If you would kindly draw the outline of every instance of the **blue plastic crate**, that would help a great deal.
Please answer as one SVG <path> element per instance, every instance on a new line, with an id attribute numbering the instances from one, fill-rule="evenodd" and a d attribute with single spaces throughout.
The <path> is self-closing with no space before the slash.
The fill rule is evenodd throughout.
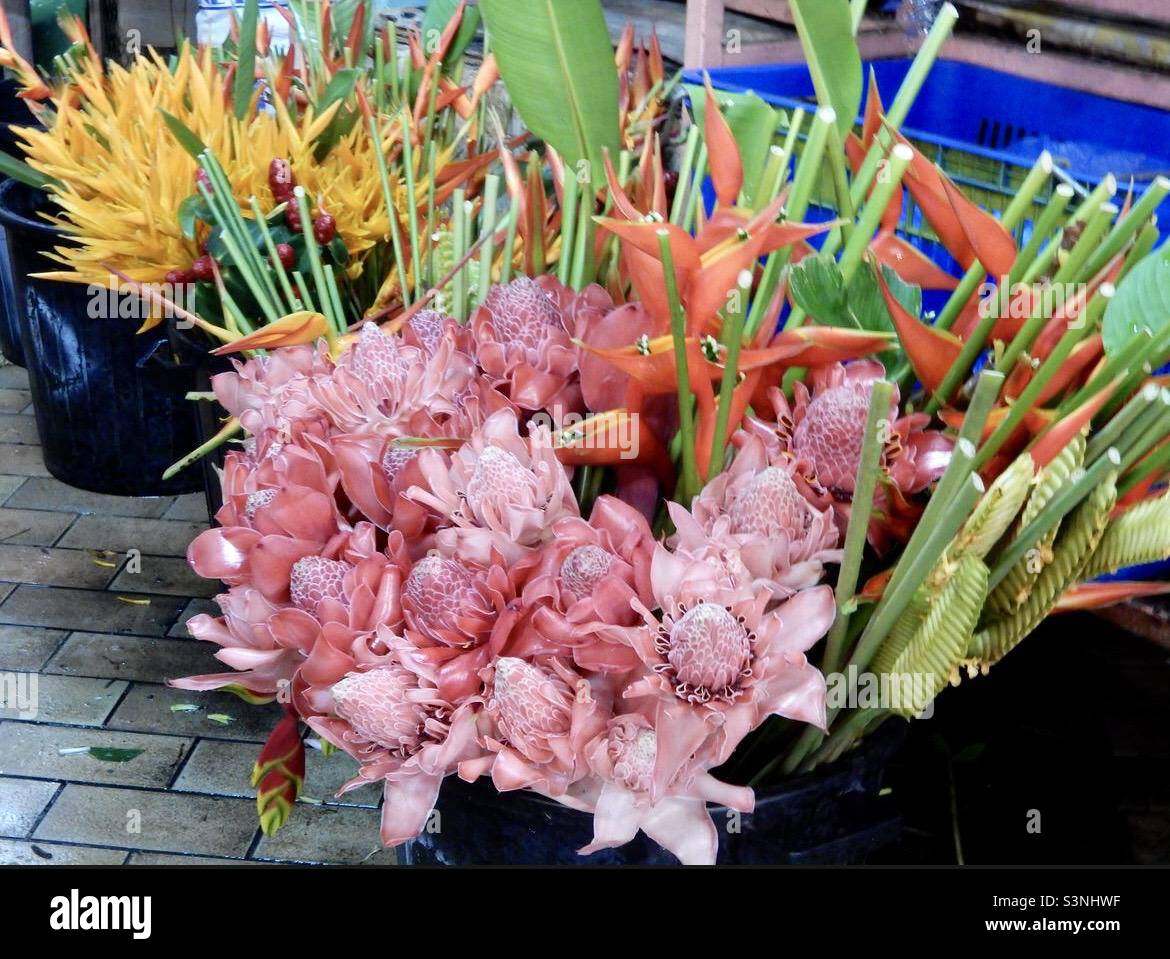
<path id="1" fill-rule="evenodd" d="M 934 65 L 902 128 L 904 134 L 953 178 L 976 202 L 993 211 L 1003 212 L 1040 152 L 1047 148 L 1067 176 L 1087 192 L 1111 172 L 1125 191 L 1132 176 L 1138 195 L 1156 175 L 1170 173 L 1170 112 L 1025 79 L 982 66 L 940 60 Z M 713 87 L 740 92 L 751 91 L 780 108 L 813 108 L 816 95 L 805 63 L 716 68 L 709 71 Z M 891 102 L 912 63 L 910 58 L 866 62 L 866 75 L 872 67 L 885 104 Z M 955 269 L 916 210 L 910 204 L 901 230 L 944 268 Z M 1170 198 L 1158 208 L 1160 224 L 1170 223 Z M 702 72 L 688 71 L 687 82 L 702 82 Z M 1031 222 L 1025 222 L 1020 231 L 1026 237 Z M 1041 205 L 1048 197 L 1041 194 L 1036 201 Z M 823 196 L 832 196 L 826 185 Z"/>

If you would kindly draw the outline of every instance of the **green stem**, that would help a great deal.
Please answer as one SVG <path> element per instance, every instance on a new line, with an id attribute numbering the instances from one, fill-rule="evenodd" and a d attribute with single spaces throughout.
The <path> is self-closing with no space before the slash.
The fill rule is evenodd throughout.
<path id="1" fill-rule="evenodd" d="M 855 231 L 845 246 L 840 259 L 840 270 L 847 286 L 862 262 L 862 257 L 879 225 L 880 221 L 896 190 L 900 190 L 903 176 L 913 157 L 913 151 L 904 144 L 899 143 L 892 149 L 890 160 L 883 176 L 879 179 L 863 209 Z"/>
<path id="2" fill-rule="evenodd" d="M 693 414 L 693 398 L 691 390 L 686 347 L 686 319 L 679 295 L 674 263 L 670 245 L 669 234 L 665 229 L 657 233 L 664 274 L 666 291 L 671 313 L 671 327 L 678 383 L 678 400 L 680 423 L 682 469 L 676 499 L 685 506 L 689 506 L 691 497 L 698 492 L 700 486 L 696 464 L 695 433 Z"/>
<path id="3" fill-rule="evenodd" d="M 561 248 L 558 263 L 558 280 L 565 285 L 569 285 L 571 274 L 573 243 L 579 204 L 578 195 L 578 184 L 575 170 L 567 166 L 564 169 L 562 213 Z"/>
<path id="4" fill-rule="evenodd" d="M 249 201 L 255 220 L 259 227 L 264 244 L 269 256 L 271 267 L 276 275 L 285 298 L 285 302 L 289 312 L 295 312 L 301 309 L 300 300 L 296 297 L 287 273 L 277 251 L 276 245 L 271 235 L 266 219 L 262 213 L 256 197 L 252 196 Z"/>
<path id="5" fill-rule="evenodd" d="M 385 207 L 389 225 L 396 270 L 398 274 L 400 291 L 404 306 L 410 306 L 412 302 L 408 281 L 408 274 L 405 263 L 400 226 L 394 202 L 386 163 L 382 148 L 382 142 L 376 118 L 371 117 L 368 123 Z"/>
<path id="6" fill-rule="evenodd" d="M 487 238 L 480 251 L 480 281 L 477 296 L 477 305 L 482 305 L 492 284 L 492 268 L 494 260 L 494 244 L 491 238 L 496 226 L 499 184 L 500 180 L 498 174 L 491 174 L 485 178 L 484 199 L 481 217 L 481 236 Z"/>
<path id="7" fill-rule="evenodd" d="M 1150 185 L 1125 217 L 1119 220 L 1091 256 L 1084 268 L 1085 275 L 1093 276 L 1105 267 L 1125 246 L 1134 235 L 1147 224 L 1157 208 L 1170 192 L 1170 179 L 1159 175 Z"/>
<path id="8" fill-rule="evenodd" d="M 728 305 L 721 339 L 726 351 L 720 389 L 714 436 L 708 466 L 708 480 L 722 471 L 726 457 L 725 446 L 730 413 L 738 378 L 738 365 L 743 336 L 747 302 L 752 281 L 751 270 L 742 270 L 733 293 L 734 302 Z"/>
<path id="9" fill-rule="evenodd" d="M 302 234 L 305 240 L 305 245 L 317 291 L 317 299 L 321 304 L 322 312 L 330 322 L 331 330 L 330 341 L 336 335 L 344 334 L 345 330 L 341 317 L 334 312 L 333 300 L 328 289 L 319 250 L 313 231 L 313 221 L 304 188 L 298 185 L 294 190 L 294 197 L 300 214 Z"/>
<path id="10" fill-rule="evenodd" d="M 883 425 L 887 425 L 893 390 L 892 383 L 878 379 L 872 386 L 868 412 L 841 564 L 835 589 L 837 614 L 827 640 L 822 668 L 825 674 L 836 672 L 841 663 L 867 536 L 883 446 Z"/>
<path id="11" fill-rule="evenodd" d="M 1087 465 L 1093 463 L 1110 448 L 1119 443 L 1123 435 L 1132 424 L 1153 408 L 1153 404 L 1159 397 L 1160 390 L 1156 383 L 1148 383 L 1125 404 L 1089 441 L 1086 447 L 1084 461 Z"/>
<path id="12" fill-rule="evenodd" d="M 408 112 L 404 109 L 401 115 L 400 124 L 403 145 L 402 154 L 405 184 L 407 193 L 407 216 L 411 247 L 411 265 L 414 275 L 414 297 L 416 301 L 422 294 L 422 276 L 418 225 L 415 207 L 415 182 L 414 155 Z"/>

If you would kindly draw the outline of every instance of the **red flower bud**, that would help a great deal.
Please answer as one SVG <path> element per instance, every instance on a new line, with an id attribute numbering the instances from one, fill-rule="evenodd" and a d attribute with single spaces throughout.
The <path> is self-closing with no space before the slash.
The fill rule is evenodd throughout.
<path id="1" fill-rule="evenodd" d="M 277 203 L 284 202 L 291 199 L 293 190 L 296 184 L 295 178 L 289 162 L 285 159 L 277 158 L 270 162 L 268 178 L 270 188 Z"/>
<path id="2" fill-rule="evenodd" d="M 314 222 L 313 227 L 314 237 L 320 245 L 328 245 L 336 235 L 336 223 L 334 218 L 328 213 L 322 213 Z"/>
<path id="3" fill-rule="evenodd" d="M 290 244 L 284 243 L 276 245 L 276 252 L 281 264 L 286 271 L 294 269 L 296 262 L 296 254 L 294 249 Z"/>
<path id="4" fill-rule="evenodd" d="M 295 205 L 290 204 L 285 211 L 285 217 L 288 227 L 293 231 L 299 233 L 302 229 L 302 223 L 300 213 Z"/>
<path id="5" fill-rule="evenodd" d="M 187 270 L 169 270 L 165 277 L 165 282 L 173 288 L 189 282 Z"/>
<path id="6" fill-rule="evenodd" d="M 190 270 L 190 274 L 195 281 L 209 281 L 214 278 L 213 261 L 211 256 L 205 254 L 194 261 Z"/>
<path id="7" fill-rule="evenodd" d="M 212 184 L 206 171 L 201 167 L 196 168 L 195 176 L 196 182 L 204 185 L 209 192 L 213 192 Z"/>

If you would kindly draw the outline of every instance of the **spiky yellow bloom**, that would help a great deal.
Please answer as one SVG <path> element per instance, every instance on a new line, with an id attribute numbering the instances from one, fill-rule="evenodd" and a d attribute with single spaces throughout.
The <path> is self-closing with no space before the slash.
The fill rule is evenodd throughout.
<path id="1" fill-rule="evenodd" d="M 195 193 L 196 164 L 167 127 L 162 110 L 176 117 L 214 151 L 246 216 L 251 216 L 248 199 L 254 195 L 265 212 L 276 205 L 268 184 L 269 162 L 276 158 L 287 159 L 314 206 L 330 213 L 352 258 L 349 270 L 358 272 L 362 255 L 388 235 L 389 228 L 369 134 L 360 122 L 319 159 L 314 155 L 338 105 L 316 115 L 310 106 L 294 119 L 283 107 L 274 112 L 256 110 L 243 122 L 234 117 L 224 75 L 207 50 L 198 55 L 184 47 L 172 69 L 152 50 L 126 68 L 111 62 L 105 70 L 88 59 L 78 63 L 68 85 L 55 92 L 53 125 L 47 130 L 25 128 L 20 131 L 30 165 L 61 182 L 54 190 L 60 209 L 59 223 L 77 245 L 58 247 L 52 257 L 67 268 L 50 276 L 74 282 L 107 283 L 111 265 L 138 282 L 160 282 L 168 271 L 187 269 L 199 255 L 198 244 L 184 236 L 177 216 L 182 200 Z"/>

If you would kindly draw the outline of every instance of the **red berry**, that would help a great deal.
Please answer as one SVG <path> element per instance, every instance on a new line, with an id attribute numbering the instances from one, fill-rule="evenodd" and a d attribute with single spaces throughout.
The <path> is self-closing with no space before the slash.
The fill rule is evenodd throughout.
<path id="1" fill-rule="evenodd" d="M 165 277 L 165 282 L 172 287 L 182 286 L 188 281 L 187 276 L 187 271 L 181 270 L 169 270 Z"/>
<path id="2" fill-rule="evenodd" d="M 214 278 L 213 261 L 211 255 L 203 255 L 194 261 L 191 268 L 190 273 L 192 277 L 195 281 L 209 281 Z"/>
<path id="3" fill-rule="evenodd" d="M 290 244 L 284 243 L 276 245 L 276 251 L 281 264 L 286 271 L 291 270 L 295 267 L 296 261 L 296 254 L 294 249 Z"/>
<path id="4" fill-rule="evenodd" d="M 268 178 L 271 192 L 278 203 L 291 199 L 293 189 L 296 184 L 290 163 L 286 159 L 276 158 L 270 162 Z"/>
<path id="5" fill-rule="evenodd" d="M 314 237 L 320 245 L 328 245 L 336 235 L 336 223 L 334 218 L 330 214 L 322 213 L 314 222 L 313 227 Z"/>
<path id="6" fill-rule="evenodd" d="M 296 233 L 300 233 L 302 229 L 302 223 L 299 211 L 295 206 L 290 205 L 285 211 L 285 216 L 286 222 L 289 228 Z"/>

